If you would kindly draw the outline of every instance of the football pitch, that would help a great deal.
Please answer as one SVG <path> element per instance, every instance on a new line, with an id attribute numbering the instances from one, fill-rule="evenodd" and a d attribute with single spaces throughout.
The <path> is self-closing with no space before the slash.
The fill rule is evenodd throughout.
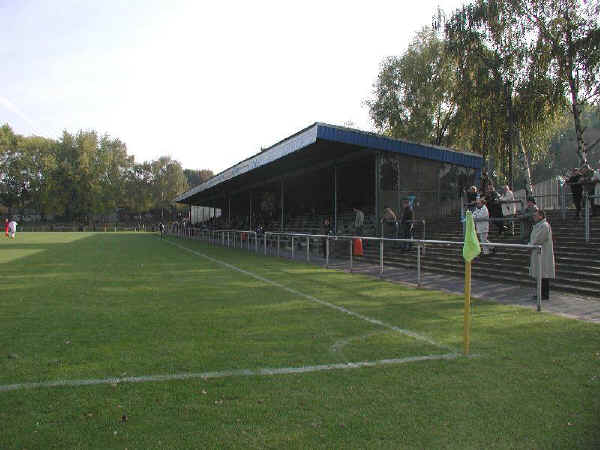
<path id="1" fill-rule="evenodd" d="M 165 239 L 146 233 L 18 233 L 16 240 L 0 240 L 0 449 L 94 448 L 146 449 L 181 448 L 599 448 L 600 444 L 600 326 L 475 299 L 472 315 L 471 357 L 462 356 L 463 322 L 463 297 L 415 288 L 242 250 L 214 247 L 202 242 Z"/>

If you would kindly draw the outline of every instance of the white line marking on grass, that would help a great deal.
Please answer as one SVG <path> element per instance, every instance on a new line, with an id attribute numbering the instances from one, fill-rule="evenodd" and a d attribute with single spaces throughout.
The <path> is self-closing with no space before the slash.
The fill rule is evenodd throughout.
<path id="1" fill-rule="evenodd" d="M 461 356 L 455 353 L 410 357 L 395 359 L 388 359 L 373 361 L 354 362 L 320 365 L 297 367 L 277 368 L 245 369 L 196 373 L 187 373 L 164 375 L 155 375 L 132 377 L 121 377 L 98 379 L 60 380 L 43 382 L 21 383 L 6 385 L 0 385 L 0 392 L 39 388 L 66 387 L 128 383 L 158 382 L 201 378 L 204 379 L 240 376 L 265 376 L 306 373 L 324 371 L 391 365 L 395 365 L 414 362 L 436 360 L 446 360 L 455 359 Z"/>
<path id="2" fill-rule="evenodd" d="M 308 299 L 312 301 L 360 319 L 395 331 L 418 340 L 426 342 L 439 348 L 442 348 L 454 352 L 454 349 L 440 344 L 427 337 L 412 331 L 400 328 L 352 311 L 340 306 L 330 303 L 281 284 L 275 281 L 266 278 L 238 267 L 189 248 L 173 242 L 165 240 L 165 242 L 215 263 L 226 267 L 230 269 L 244 274 L 271 285 L 278 287 L 288 292 Z"/>

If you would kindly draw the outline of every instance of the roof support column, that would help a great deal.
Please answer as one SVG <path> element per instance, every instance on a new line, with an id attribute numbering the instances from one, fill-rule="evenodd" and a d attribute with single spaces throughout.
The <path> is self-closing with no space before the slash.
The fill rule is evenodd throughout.
<path id="1" fill-rule="evenodd" d="M 253 198 L 252 191 L 250 191 L 249 194 L 249 222 L 248 220 L 249 226 L 249 230 L 252 230 L 253 222 Z"/>
<path id="2" fill-rule="evenodd" d="M 337 190 L 338 186 L 337 165 L 336 163 L 333 168 L 333 188 L 334 186 L 333 193 L 333 226 L 334 234 L 337 234 Z"/>
<path id="3" fill-rule="evenodd" d="M 231 226 L 231 199 L 228 195 L 227 198 L 228 216 L 227 227 L 230 228 Z"/>
<path id="4" fill-rule="evenodd" d="M 284 228 L 284 179 L 282 176 L 280 183 L 280 205 L 281 213 L 280 228 L 280 232 L 283 232 Z"/>
<path id="5" fill-rule="evenodd" d="M 396 210 L 399 218 L 402 213 L 403 209 L 402 208 L 402 204 L 400 192 L 400 182 L 401 184 L 400 175 L 400 162 L 397 156 L 395 154 L 394 158 L 395 160 L 396 182 L 396 192 L 397 202 L 396 206 L 397 208 Z"/>
<path id="6" fill-rule="evenodd" d="M 380 186 L 381 182 L 380 178 L 381 168 L 381 152 L 376 152 L 374 156 L 375 160 L 375 165 L 374 163 L 375 171 L 375 207 L 376 229 L 376 234 L 379 234 L 380 230 L 381 211 L 380 198 Z"/>

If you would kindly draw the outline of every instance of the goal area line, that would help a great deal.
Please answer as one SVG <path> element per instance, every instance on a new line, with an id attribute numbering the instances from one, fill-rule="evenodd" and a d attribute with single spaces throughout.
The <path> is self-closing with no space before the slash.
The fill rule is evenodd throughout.
<path id="1" fill-rule="evenodd" d="M 248 369 L 217 371 L 208 372 L 155 375 L 93 379 L 56 380 L 54 381 L 19 383 L 4 385 L 0 385 L 0 392 L 13 391 L 41 388 L 68 387 L 75 387 L 127 383 L 160 382 L 193 379 L 208 379 L 247 376 L 266 376 L 298 374 L 336 370 L 358 369 L 368 367 L 389 366 L 416 362 L 438 360 L 450 360 L 465 357 L 456 353 L 448 353 L 449 354 L 417 356 L 394 359 L 387 359 L 372 361 L 353 362 L 295 367 Z"/>

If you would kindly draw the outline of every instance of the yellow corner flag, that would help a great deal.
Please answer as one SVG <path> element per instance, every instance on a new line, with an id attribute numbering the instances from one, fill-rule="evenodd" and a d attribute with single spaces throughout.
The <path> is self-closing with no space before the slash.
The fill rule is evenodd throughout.
<path id="1" fill-rule="evenodd" d="M 474 221 L 471 212 L 467 210 L 465 220 L 466 218 L 466 228 L 463 247 L 463 257 L 465 261 L 469 262 L 480 254 L 481 248 L 477 236 L 475 229 Z"/>
<path id="2" fill-rule="evenodd" d="M 466 227 L 463 248 L 463 257 L 465 260 L 465 286 L 464 290 L 465 294 L 464 319 L 464 354 L 468 356 L 470 347 L 470 323 L 471 277 L 471 261 L 480 254 L 481 248 L 476 234 L 474 222 L 471 211 L 466 212 Z"/>

